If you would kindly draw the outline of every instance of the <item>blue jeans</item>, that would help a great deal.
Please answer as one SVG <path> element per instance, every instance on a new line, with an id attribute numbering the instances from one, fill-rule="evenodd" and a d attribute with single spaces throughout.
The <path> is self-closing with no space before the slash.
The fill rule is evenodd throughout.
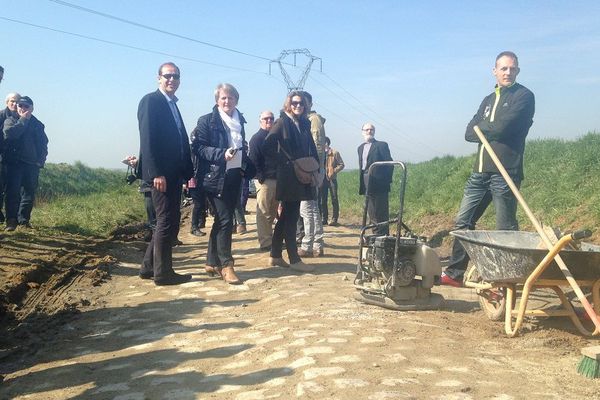
<path id="1" fill-rule="evenodd" d="M 503 177 L 498 173 L 477 173 L 473 172 L 467 181 L 460 207 L 455 223 L 454 230 L 474 230 L 477 222 L 492 201 L 496 212 L 496 230 L 518 230 L 518 222 L 516 218 L 517 200 Z M 454 279 L 461 279 L 468 264 L 469 258 L 459 240 L 455 239 L 449 265 L 445 271 L 447 275 Z M 511 176 L 516 186 L 520 187 L 520 178 Z"/>
<path id="2" fill-rule="evenodd" d="M 21 225 L 29 222 L 35 198 L 35 193 L 38 187 L 39 171 L 39 167 L 35 165 L 18 162 L 18 163 L 6 165 L 6 217 L 7 221 L 17 222 Z"/>

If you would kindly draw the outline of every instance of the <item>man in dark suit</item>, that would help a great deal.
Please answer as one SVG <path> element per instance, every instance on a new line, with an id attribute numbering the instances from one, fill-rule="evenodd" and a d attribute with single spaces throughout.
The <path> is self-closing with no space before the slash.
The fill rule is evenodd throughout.
<path id="1" fill-rule="evenodd" d="M 147 248 L 139 275 L 143 279 L 154 279 L 155 285 L 175 285 L 191 280 L 191 275 L 175 273 L 172 266 L 172 243 L 179 229 L 180 217 L 180 203 L 182 184 L 193 176 L 193 167 L 190 154 L 189 141 L 182 119 L 176 104 L 177 100 L 175 93 L 180 83 L 180 70 L 175 64 L 169 62 L 160 66 L 158 78 L 159 89 L 143 97 L 138 106 L 138 117 L 140 136 L 140 167 L 143 181 L 151 187 L 152 200 L 156 213 L 156 226 L 154 234 Z"/>
<path id="2" fill-rule="evenodd" d="M 393 166 L 384 166 L 376 167 L 369 178 L 368 173 L 369 168 L 374 162 L 383 161 L 393 161 L 390 152 L 387 142 L 374 140 L 375 129 L 374 125 L 370 123 L 363 124 L 362 131 L 364 142 L 358 148 L 358 154 L 360 171 L 359 176 L 359 194 L 367 196 L 367 211 L 370 223 L 377 223 L 389 220 L 389 194 L 393 173 Z M 374 228 L 375 235 L 385 235 L 389 234 L 389 226 Z M 369 186 L 367 194 L 367 185 Z"/>

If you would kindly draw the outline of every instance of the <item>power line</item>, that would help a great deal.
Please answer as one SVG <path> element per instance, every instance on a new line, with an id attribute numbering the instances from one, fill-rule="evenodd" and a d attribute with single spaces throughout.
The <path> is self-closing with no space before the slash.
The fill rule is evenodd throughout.
<path id="1" fill-rule="evenodd" d="M 433 151 L 438 154 L 443 155 L 444 153 L 426 143 L 420 141 L 411 136 L 402 133 L 400 129 L 392 123 L 387 121 L 383 116 L 371 108 L 343 87 L 332 78 L 325 73 L 321 72 L 322 74 L 332 82 L 339 88 L 362 106 L 368 111 L 381 119 L 381 121 L 375 120 L 374 119 L 374 123 L 381 125 L 385 127 L 393 129 L 396 133 L 408 140 L 414 143 Z M 351 104 L 345 100 L 345 98 L 339 96 L 335 93 L 328 89 L 331 92 L 347 104 Z M 368 116 L 365 112 L 359 111 L 364 115 Z M 312 77 L 310 78 L 318 82 L 313 76 Z M 356 111 L 358 109 L 351 105 Z M 322 86 L 326 87 L 321 83 L 319 82 Z"/>
<path id="2" fill-rule="evenodd" d="M 260 74 L 275 78 L 265 72 L 258 71 L 209 62 L 197 59 L 159 51 L 130 45 L 89 36 L 39 25 L 23 21 L 12 19 L 0 16 L 1 19 L 11 22 L 46 30 L 73 36 L 89 40 L 136 50 L 149 53 L 162 55 L 198 63 L 235 70 Z"/>
<path id="3" fill-rule="evenodd" d="M 175 37 L 211 47 L 235 53 L 259 59 L 267 61 L 271 61 L 271 59 L 257 55 L 226 47 L 203 41 L 190 37 L 174 33 L 132 21 L 112 15 L 87 8 L 64 1 L 60 0 L 48 0 L 62 6 L 69 7 L 100 16 L 106 18 L 111 19 L 138 27 L 152 31 Z"/>

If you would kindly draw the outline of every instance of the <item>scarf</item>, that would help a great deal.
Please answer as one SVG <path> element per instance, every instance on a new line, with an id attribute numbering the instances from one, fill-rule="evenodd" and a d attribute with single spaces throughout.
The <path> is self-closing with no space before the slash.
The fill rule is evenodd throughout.
<path id="1" fill-rule="evenodd" d="M 239 150 L 231 160 L 227 162 L 226 169 L 236 168 L 240 168 L 242 163 L 242 156 L 243 138 L 241 133 L 242 127 L 240 121 L 238 109 L 234 109 L 233 115 L 230 116 L 218 107 L 219 114 L 223 122 L 227 127 L 230 135 L 229 142 L 230 147 Z"/>

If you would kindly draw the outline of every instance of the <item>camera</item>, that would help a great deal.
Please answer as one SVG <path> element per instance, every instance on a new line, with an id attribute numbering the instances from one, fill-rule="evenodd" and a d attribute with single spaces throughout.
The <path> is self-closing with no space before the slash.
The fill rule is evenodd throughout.
<path id="1" fill-rule="evenodd" d="M 128 174 L 125 179 L 128 185 L 130 185 L 134 183 L 138 178 L 134 175 L 132 174 Z"/>

